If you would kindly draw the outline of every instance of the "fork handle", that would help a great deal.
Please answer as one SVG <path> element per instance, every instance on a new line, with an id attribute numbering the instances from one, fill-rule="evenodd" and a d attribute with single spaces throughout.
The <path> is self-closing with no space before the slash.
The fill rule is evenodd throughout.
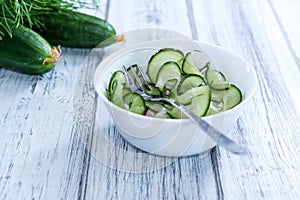
<path id="1" fill-rule="evenodd" d="M 165 99 L 160 99 L 167 102 L 171 104 L 175 107 L 177 108 L 188 117 L 195 123 L 199 125 L 204 131 L 206 133 L 217 143 L 225 148 L 230 151 L 236 154 L 243 154 L 249 151 L 248 150 L 248 149 L 238 144 L 234 141 L 222 133 L 205 121 L 186 108 L 185 106 L 176 101 L 172 99 L 171 99 L 163 98 Z"/>

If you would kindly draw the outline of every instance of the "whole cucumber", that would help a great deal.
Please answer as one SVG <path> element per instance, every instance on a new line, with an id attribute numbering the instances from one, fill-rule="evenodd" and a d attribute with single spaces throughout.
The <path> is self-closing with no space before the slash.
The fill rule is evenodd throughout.
<path id="1" fill-rule="evenodd" d="M 58 44 L 66 47 L 83 48 L 93 48 L 98 45 L 102 47 L 112 44 L 116 39 L 116 33 L 114 28 L 111 24 L 104 20 L 100 18 L 75 11 L 68 10 L 64 12 L 53 12 L 50 16 L 46 16 L 43 20 L 45 27 L 43 30 L 35 30 L 40 34 L 48 41 L 52 44 Z"/>
<path id="2" fill-rule="evenodd" d="M 51 49 L 50 44 L 41 36 L 37 33 L 26 27 L 21 25 L 18 25 L 12 21 L 8 19 L 4 20 L 3 18 L 0 18 L 0 23 L 5 24 L 7 23 L 10 28 L 10 30 L 12 37 L 5 33 L 0 42 L 0 67 L 1 67 L 18 72 L 33 75 L 42 74 L 47 72 L 54 68 L 55 64 L 59 57 L 60 53 L 56 48 Z M 7 33 L 7 31 L 0 25 L 0 32 Z"/>

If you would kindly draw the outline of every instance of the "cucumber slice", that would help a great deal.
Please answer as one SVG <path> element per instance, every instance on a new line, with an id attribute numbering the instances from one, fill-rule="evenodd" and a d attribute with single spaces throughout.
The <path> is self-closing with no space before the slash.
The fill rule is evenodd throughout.
<path id="1" fill-rule="evenodd" d="M 209 86 L 202 86 L 203 90 L 204 88 L 203 94 L 192 99 L 192 100 L 191 104 L 187 105 L 187 108 L 195 114 L 200 117 L 205 116 L 206 113 L 210 105 L 211 96 L 210 95 L 210 90 Z"/>
<path id="2" fill-rule="evenodd" d="M 204 78 L 202 76 L 193 74 L 192 75 L 188 75 L 184 77 L 181 81 L 178 86 L 177 92 L 179 95 L 184 93 L 188 90 L 192 88 L 198 87 L 204 84 L 205 84 Z"/>
<path id="3" fill-rule="evenodd" d="M 212 109 L 214 108 L 209 107 L 205 115 L 205 116 L 214 115 L 212 114 L 217 114 L 219 111 Z"/>
<path id="4" fill-rule="evenodd" d="M 219 71 L 212 69 L 209 68 L 206 72 L 205 76 L 209 85 L 210 85 L 212 89 L 217 90 L 226 90 L 230 87 L 230 83 L 227 82 L 225 76 Z"/>
<path id="5" fill-rule="evenodd" d="M 154 111 L 156 113 L 160 111 L 162 108 L 163 110 L 164 104 L 165 103 L 159 102 L 148 100 L 146 100 L 145 103 L 146 107 L 150 109 L 148 110 Z"/>
<path id="6" fill-rule="evenodd" d="M 130 96 L 131 98 L 132 93 L 128 93 L 128 94 L 123 95 L 123 101 L 126 109 L 128 110 L 129 108 Z"/>
<path id="7" fill-rule="evenodd" d="M 122 92 L 123 96 L 123 98 L 127 95 L 131 93 L 132 93 L 130 89 L 126 87 L 123 86 Z"/>
<path id="8" fill-rule="evenodd" d="M 224 105 L 222 101 L 216 101 L 211 99 L 210 105 L 208 110 L 206 114 L 206 115 L 210 115 L 218 113 L 223 111 L 223 105 Z M 211 90 L 211 94 L 213 91 L 215 90 Z"/>
<path id="9" fill-rule="evenodd" d="M 199 70 L 194 64 L 192 60 L 192 56 L 191 52 L 188 52 L 184 58 L 182 66 L 182 72 L 185 74 L 194 74 L 201 75 L 200 71 Z"/>
<path id="10" fill-rule="evenodd" d="M 134 112 L 134 113 L 143 115 L 145 113 L 146 109 L 145 102 L 141 95 L 136 93 L 131 93 L 130 96 L 128 105 L 129 107 L 129 111 Z"/>
<path id="11" fill-rule="evenodd" d="M 189 104 L 185 104 L 186 107 L 195 114 L 200 117 L 204 116 L 207 112 L 209 108 L 210 104 L 211 97 L 210 92 L 210 87 L 207 85 L 191 89 L 185 93 L 184 94 L 186 98 L 189 94 L 185 94 L 188 93 L 192 92 L 194 96 L 192 96 L 188 99 Z M 168 112 L 169 116 L 170 116 L 173 118 L 179 119 L 180 118 L 185 118 L 187 117 L 183 115 L 179 109 L 175 108 L 172 109 L 172 110 Z"/>
<path id="12" fill-rule="evenodd" d="M 161 118 L 170 118 L 170 116 L 168 114 L 168 110 L 165 108 L 163 108 L 160 112 L 156 113 L 154 117 Z"/>
<path id="13" fill-rule="evenodd" d="M 127 80 L 123 71 L 119 70 L 113 73 L 111 78 L 109 82 L 108 91 L 110 93 L 112 93 L 115 88 L 117 84 L 125 85 L 127 84 Z"/>
<path id="14" fill-rule="evenodd" d="M 229 88 L 226 90 L 211 90 L 211 95 L 212 101 L 218 102 L 218 105 L 222 107 L 223 108 L 219 110 L 221 111 L 224 111 L 234 107 L 242 101 L 242 94 L 240 90 L 236 86 L 231 84 Z"/>
<path id="15" fill-rule="evenodd" d="M 110 96 L 111 98 L 111 102 L 116 105 L 120 107 L 121 108 L 126 109 L 126 105 L 123 99 L 124 96 L 123 91 L 123 85 L 118 83 L 118 81 L 114 86 L 113 91 L 112 91 Z"/>
<path id="16" fill-rule="evenodd" d="M 166 113 L 170 110 L 169 105 L 170 104 L 166 104 L 161 102 L 156 102 L 148 100 L 147 101 L 146 99 L 145 104 L 148 109 L 148 111 L 152 117 L 165 118 L 170 118 L 168 114 Z"/>
<path id="17" fill-rule="evenodd" d="M 173 97 L 174 93 L 172 93 L 171 98 L 177 99 L 176 100 L 180 103 L 186 105 L 191 103 L 193 99 L 193 98 L 204 95 L 206 96 L 209 95 L 210 97 L 210 93 L 209 86 L 207 85 L 206 85 L 198 87 L 189 89 L 189 90 L 182 94 L 177 96 L 178 97 L 174 96 Z"/>
<path id="18" fill-rule="evenodd" d="M 164 88 L 166 88 L 169 90 L 171 90 L 175 88 L 177 89 L 177 85 L 178 85 L 181 79 L 181 72 L 180 68 L 177 63 L 173 61 L 169 61 L 169 62 L 164 63 L 162 67 L 159 69 L 156 80 L 157 80 L 156 85 L 161 90 L 159 91 L 163 91 Z"/>
<path id="19" fill-rule="evenodd" d="M 181 66 L 182 61 L 184 57 L 184 55 L 181 51 L 173 49 L 167 48 L 165 48 L 158 51 L 158 52 L 151 57 L 148 63 L 147 72 L 146 72 L 151 82 L 156 83 L 157 81 L 157 76 L 158 72 L 163 65 L 165 63 L 171 61 L 176 62 Z"/>
<path id="20" fill-rule="evenodd" d="M 186 116 L 182 114 L 182 112 L 178 109 L 174 107 L 172 107 L 174 108 L 166 113 L 172 118 L 177 119 L 181 119 L 186 118 Z"/>
<path id="21" fill-rule="evenodd" d="M 160 97 L 161 95 L 161 91 L 152 83 L 148 83 L 150 84 L 145 85 L 144 90 L 145 88 L 145 93 L 153 97 Z"/>
<path id="22" fill-rule="evenodd" d="M 169 110 L 171 110 L 175 107 L 174 106 L 168 103 L 165 103 L 164 106 L 165 107 Z"/>
<path id="23" fill-rule="evenodd" d="M 210 63 L 208 62 L 209 63 L 205 63 L 207 64 L 198 70 L 201 72 L 201 74 L 205 74 L 206 72 L 210 67 Z"/>

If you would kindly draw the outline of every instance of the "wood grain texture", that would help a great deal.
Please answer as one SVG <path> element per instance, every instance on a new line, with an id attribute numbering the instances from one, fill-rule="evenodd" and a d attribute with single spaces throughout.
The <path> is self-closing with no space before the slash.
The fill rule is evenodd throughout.
<path id="1" fill-rule="evenodd" d="M 232 156 L 222 149 L 218 160 L 220 168 L 220 179 L 225 198 L 236 199 L 291 199 L 295 198 L 299 195 L 300 175 L 299 168 L 300 164 L 299 149 L 296 145 L 300 143 L 298 135 L 299 133 L 298 113 L 296 109 L 295 102 L 299 102 L 294 94 L 294 102 L 290 97 L 292 93 L 299 89 L 289 79 L 299 80 L 299 71 L 293 69 L 297 60 L 291 55 L 290 47 L 286 44 L 286 39 L 280 28 L 278 20 L 274 15 L 274 11 L 268 2 L 260 1 L 252 2 L 238 1 L 240 2 L 219 1 L 217 4 L 213 2 L 209 2 L 207 8 L 212 8 L 201 14 L 207 17 L 210 16 L 210 24 L 214 25 L 214 30 L 212 40 L 220 45 L 229 47 L 240 54 L 248 60 L 256 69 L 259 81 L 259 89 L 255 98 L 245 111 L 239 120 L 237 126 L 232 134 L 236 140 L 247 144 L 251 151 L 251 155 L 238 157 Z M 200 2 L 194 1 L 195 7 L 200 7 Z M 211 16 L 211 12 L 220 14 Z M 234 183 L 234 187 L 227 183 Z M 199 30 L 203 30 L 203 27 L 198 27 Z M 289 75 L 283 75 L 284 72 Z"/>
<path id="2" fill-rule="evenodd" d="M 112 24 L 119 24 L 115 27 L 119 33 L 123 33 L 129 31 L 142 28 L 158 28 L 169 29 L 185 35 L 191 38 L 191 31 L 190 22 L 188 16 L 189 11 L 187 6 L 186 1 L 180 0 L 175 2 L 170 0 L 162 1 L 156 1 L 148 0 L 140 1 L 136 0 L 120 1 L 110 0 L 110 9 L 108 13 L 108 18 Z"/>
<path id="3" fill-rule="evenodd" d="M 280 1 L 267 0 L 263 1 L 222 0 L 216 1 L 194 0 L 165 1 L 151 0 L 140 1 L 136 0 L 114 1 L 87 0 L 94 3 L 91 9 L 82 9 L 83 12 L 108 19 L 115 27 L 119 34 L 136 29 L 148 27 L 169 29 L 201 41 L 217 44 L 227 48 L 242 56 L 254 66 L 258 75 L 259 85 L 258 91 L 237 122 L 229 136 L 240 143 L 248 146 L 251 154 L 240 156 L 233 155 L 223 149 L 218 147 L 202 155 L 179 158 L 160 157 L 143 152 L 132 146 L 121 137 L 107 111 L 95 93 L 93 83 L 93 73 L 106 50 L 99 49 L 94 51 L 78 49 L 63 48 L 63 57 L 54 70 L 42 76 L 26 76 L 0 68 L 0 199 L 298 199 L 300 194 L 300 163 L 299 132 L 300 88 L 298 83 L 300 79 L 299 67 L 300 43 L 299 36 L 299 2 L 294 0 Z"/>
<path id="4" fill-rule="evenodd" d="M 1 89 L 2 105 L 0 111 L 1 120 L 0 171 L 0 186 L 1 190 L 0 199 L 30 199 L 34 198 L 39 199 L 45 199 L 51 196 L 55 198 L 60 198 L 64 191 L 65 183 L 67 179 L 65 166 L 67 165 L 68 149 L 72 145 L 70 142 L 73 121 L 72 106 L 72 92 L 70 92 L 74 86 L 74 81 L 81 62 L 86 53 L 83 51 L 79 51 L 63 48 L 64 53 L 62 59 L 53 71 L 43 76 L 30 76 L 17 74 L 2 69 Z"/>

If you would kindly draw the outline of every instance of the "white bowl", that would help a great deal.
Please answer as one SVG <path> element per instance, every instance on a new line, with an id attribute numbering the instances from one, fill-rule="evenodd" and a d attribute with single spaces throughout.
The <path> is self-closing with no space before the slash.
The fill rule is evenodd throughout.
<path id="1" fill-rule="evenodd" d="M 202 129 L 188 119 L 163 119 L 144 116 L 132 113 L 118 107 L 111 103 L 106 97 L 105 91 L 112 73 L 122 68 L 123 65 L 128 66 L 135 63 L 145 67 L 149 59 L 159 48 L 164 48 L 168 47 L 180 49 L 185 52 L 188 49 L 195 49 L 194 42 L 187 40 L 161 40 L 157 41 L 147 42 L 130 46 L 119 50 L 106 57 L 99 65 L 96 70 L 94 77 L 94 85 L 97 93 L 106 106 L 110 113 L 120 134 L 130 143 L 140 149 L 153 154 L 165 156 L 183 156 L 196 154 L 204 152 L 217 145 Z M 254 70 L 249 63 L 237 55 L 221 47 L 213 45 L 198 42 L 196 46 L 200 45 L 205 50 L 221 72 L 224 74 L 228 81 L 239 87 L 242 92 L 243 97 L 242 102 L 230 110 L 210 116 L 203 117 L 203 119 L 225 134 L 228 134 L 234 125 L 242 110 L 254 94 L 257 86 L 257 78 Z"/>

